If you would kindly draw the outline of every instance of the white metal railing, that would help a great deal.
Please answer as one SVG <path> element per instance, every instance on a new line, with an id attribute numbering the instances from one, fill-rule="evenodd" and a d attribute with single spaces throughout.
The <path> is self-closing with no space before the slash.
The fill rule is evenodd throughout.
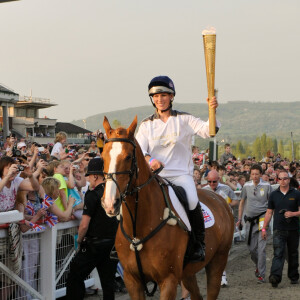
<path id="1" fill-rule="evenodd" d="M 51 103 L 50 99 L 42 98 L 38 97 L 26 96 L 19 96 L 19 101 L 29 102 L 38 103 L 52 104 L 54 103 Z"/>
<path id="2" fill-rule="evenodd" d="M 34 232 L 30 231 L 22 235 L 22 243 L 23 251 L 22 268 L 19 276 L 9 269 L 8 256 L 8 234 L 7 229 L 0 229 L 0 299 L 54 299 L 67 295 L 65 286 L 70 263 L 75 254 L 75 235 L 80 221 L 76 220 L 57 224 L 53 228 L 46 227 L 45 231 L 39 232 Z M 102 288 L 97 283 L 99 281 L 94 271 L 85 282 L 86 287 L 94 286 L 98 288 Z M 8 298 L 7 293 L 11 296 Z"/>

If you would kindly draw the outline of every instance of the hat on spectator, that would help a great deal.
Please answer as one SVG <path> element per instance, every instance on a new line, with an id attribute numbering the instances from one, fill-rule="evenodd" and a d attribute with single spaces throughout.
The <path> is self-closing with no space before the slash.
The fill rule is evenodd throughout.
<path id="1" fill-rule="evenodd" d="M 90 160 L 88 165 L 87 172 L 85 175 L 85 176 L 94 175 L 103 175 L 103 159 L 101 158 L 95 158 Z"/>
<path id="2" fill-rule="evenodd" d="M 23 142 L 19 142 L 17 145 L 17 147 L 18 149 L 23 147 L 27 147 L 27 145 Z"/>
<path id="3" fill-rule="evenodd" d="M 85 153 L 85 149 L 84 148 L 80 148 L 77 153 L 80 154 Z"/>

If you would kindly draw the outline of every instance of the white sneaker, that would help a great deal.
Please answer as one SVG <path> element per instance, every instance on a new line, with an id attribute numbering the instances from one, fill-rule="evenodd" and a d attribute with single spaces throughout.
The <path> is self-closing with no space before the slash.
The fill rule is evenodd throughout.
<path id="1" fill-rule="evenodd" d="M 222 277 L 221 283 L 221 287 L 225 287 L 228 286 L 227 275 L 226 277 L 226 273 L 224 270 Z"/>
<path id="2" fill-rule="evenodd" d="M 189 295 L 185 298 L 181 298 L 180 300 L 191 300 L 190 295 Z"/>

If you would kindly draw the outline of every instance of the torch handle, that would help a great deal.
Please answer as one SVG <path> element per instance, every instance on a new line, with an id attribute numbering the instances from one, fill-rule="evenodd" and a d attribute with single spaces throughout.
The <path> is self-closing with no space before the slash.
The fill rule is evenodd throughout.
<path id="1" fill-rule="evenodd" d="M 215 108 L 213 108 L 209 107 L 209 134 L 212 138 L 213 137 L 216 135 L 216 121 L 215 112 Z"/>
<path id="2" fill-rule="evenodd" d="M 204 49 L 206 68 L 207 84 L 209 101 L 212 101 L 211 100 L 215 94 L 214 84 L 215 82 L 215 57 L 216 39 L 216 35 L 203 35 Z M 216 134 L 216 126 L 215 109 L 209 106 L 209 135 L 213 138 Z"/>

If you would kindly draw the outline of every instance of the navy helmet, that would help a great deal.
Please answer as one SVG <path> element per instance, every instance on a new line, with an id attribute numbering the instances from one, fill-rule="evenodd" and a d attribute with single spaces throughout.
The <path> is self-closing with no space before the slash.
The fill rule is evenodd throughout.
<path id="1" fill-rule="evenodd" d="M 165 93 L 173 94 L 175 97 L 175 87 L 173 81 L 167 76 L 156 76 L 158 77 L 154 77 L 150 82 L 148 86 L 148 92 L 150 97 L 154 95 L 154 94 Z"/>

